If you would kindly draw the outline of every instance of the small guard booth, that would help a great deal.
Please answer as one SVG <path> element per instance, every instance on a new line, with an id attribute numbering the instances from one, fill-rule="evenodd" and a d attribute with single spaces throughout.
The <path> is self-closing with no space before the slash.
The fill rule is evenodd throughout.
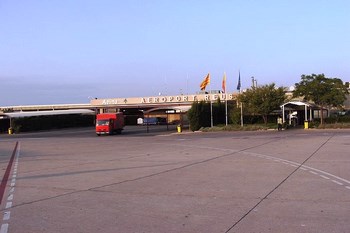
<path id="1" fill-rule="evenodd" d="M 298 101 L 292 101 L 284 104 L 280 106 L 282 111 L 282 115 L 283 123 L 287 122 L 290 126 L 295 127 L 304 125 L 304 128 L 307 129 L 309 128 L 309 122 L 313 120 L 314 114 L 314 110 L 318 109 L 316 105 L 310 103 Z"/>

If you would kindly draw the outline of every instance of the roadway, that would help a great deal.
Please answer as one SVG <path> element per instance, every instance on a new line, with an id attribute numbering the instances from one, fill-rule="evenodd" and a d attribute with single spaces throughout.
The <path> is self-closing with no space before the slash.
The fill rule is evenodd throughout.
<path id="1" fill-rule="evenodd" d="M 108 232 L 131 232 L 313 232 L 350 232 L 349 218 L 350 188 L 350 168 L 349 148 L 350 130 L 301 130 L 245 132 L 196 133 L 186 132 L 181 134 L 175 133 L 175 128 L 169 131 L 162 126 L 147 134 L 142 127 L 130 127 L 121 135 L 97 137 L 92 128 L 0 136 L 0 158 L 2 175 L 5 175 L 10 159 L 14 158 L 13 163 L 1 204 L 2 232 Z M 14 150 L 17 141 L 19 146 Z"/>

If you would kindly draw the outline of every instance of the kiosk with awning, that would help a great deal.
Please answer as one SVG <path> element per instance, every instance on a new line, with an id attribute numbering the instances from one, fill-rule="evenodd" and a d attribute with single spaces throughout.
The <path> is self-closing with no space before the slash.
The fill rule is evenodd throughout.
<path id="1" fill-rule="evenodd" d="M 313 119 L 313 110 L 318 109 L 320 109 L 315 105 L 310 103 L 298 101 L 292 101 L 284 104 L 280 106 L 282 110 L 282 115 L 283 123 L 287 122 L 288 119 L 288 124 L 294 126 L 298 125 L 302 125 L 304 122 L 304 127 L 308 129 L 308 122 L 312 121 Z M 286 112 L 288 115 L 287 119 L 286 117 Z"/>

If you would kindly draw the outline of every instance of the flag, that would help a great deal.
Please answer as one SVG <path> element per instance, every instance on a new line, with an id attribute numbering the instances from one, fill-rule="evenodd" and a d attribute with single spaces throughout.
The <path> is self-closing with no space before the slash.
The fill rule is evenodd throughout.
<path id="1" fill-rule="evenodd" d="M 226 74 L 224 71 L 224 74 L 222 82 L 222 87 L 223 93 L 226 93 Z"/>
<path id="2" fill-rule="evenodd" d="M 241 84 L 240 71 L 239 72 L 239 77 L 237 86 L 237 90 L 240 91 L 241 89 Z"/>
<path id="3" fill-rule="evenodd" d="M 208 84 L 210 84 L 210 75 L 208 72 L 208 74 L 205 78 L 200 85 L 200 89 L 202 90 L 206 90 L 205 89 Z"/>

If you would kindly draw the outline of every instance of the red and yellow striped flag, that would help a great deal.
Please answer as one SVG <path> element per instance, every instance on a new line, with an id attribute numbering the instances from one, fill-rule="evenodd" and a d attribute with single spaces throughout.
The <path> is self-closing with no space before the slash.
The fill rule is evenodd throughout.
<path id="1" fill-rule="evenodd" d="M 224 71 L 224 74 L 222 84 L 222 89 L 223 93 L 226 93 L 226 74 Z"/>
<path id="2" fill-rule="evenodd" d="M 210 84 L 210 75 L 208 72 L 208 74 L 205 78 L 200 85 L 200 89 L 202 90 L 206 90 L 205 89 L 208 84 Z"/>

